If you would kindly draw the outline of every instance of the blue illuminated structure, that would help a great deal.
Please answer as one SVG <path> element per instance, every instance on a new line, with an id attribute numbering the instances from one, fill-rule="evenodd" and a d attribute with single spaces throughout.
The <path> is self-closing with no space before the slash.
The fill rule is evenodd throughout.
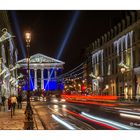
<path id="1" fill-rule="evenodd" d="M 33 91 L 34 89 L 34 81 L 33 83 L 34 79 L 34 71 L 32 70 L 30 70 L 30 91 Z M 23 90 L 28 90 L 28 83 L 26 81 L 25 87 L 24 85 Z"/>
<path id="2" fill-rule="evenodd" d="M 60 47 L 58 51 L 58 53 L 56 57 L 57 59 L 61 59 L 59 58 L 61 57 L 65 47 L 66 47 L 66 46 L 71 35 L 74 28 L 74 24 L 75 25 L 80 13 L 79 11 L 75 11 L 73 15 L 69 25 L 67 29 L 61 44 Z M 63 82 L 61 79 L 60 85 L 56 87 L 60 87 L 60 90 L 63 90 L 64 88 Z M 48 82 L 45 87 L 45 90 L 47 86 L 48 88 L 49 83 L 49 79 Z M 51 78 L 53 75 L 53 69 L 50 75 Z"/>
<path id="3" fill-rule="evenodd" d="M 36 54 L 30 57 L 30 90 L 32 91 L 36 89 L 41 88 L 42 90 L 49 91 L 54 91 L 60 89 L 58 90 L 63 90 L 63 86 L 62 82 L 59 81 L 59 84 L 56 76 L 58 76 L 62 74 L 62 73 L 64 62 L 60 61 L 44 55 L 42 54 Z M 18 60 L 18 64 L 22 67 L 27 68 L 27 64 L 26 59 L 24 59 L 19 61 Z M 26 84 L 23 88 L 23 90 L 27 90 L 28 89 L 27 82 Z M 41 70 L 39 71 L 37 73 L 37 70 Z"/>

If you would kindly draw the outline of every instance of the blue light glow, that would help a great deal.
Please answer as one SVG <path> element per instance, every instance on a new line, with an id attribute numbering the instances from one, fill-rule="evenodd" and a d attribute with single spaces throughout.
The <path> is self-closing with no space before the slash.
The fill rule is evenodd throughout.
<path id="1" fill-rule="evenodd" d="M 34 89 L 34 81 L 33 83 L 34 79 L 34 74 L 33 70 L 30 70 L 30 90 L 33 91 Z M 26 82 L 25 87 L 24 85 L 22 89 L 24 90 L 28 90 L 28 82 Z"/>
<path id="2" fill-rule="evenodd" d="M 75 24 L 79 16 L 80 12 L 78 11 L 76 11 L 73 16 L 71 20 L 67 30 L 64 36 L 64 38 L 61 44 L 56 58 L 59 59 L 61 58 L 59 57 L 61 57 L 65 47 L 68 42 L 68 41 L 73 30 Z M 45 86 L 45 90 L 47 88 L 50 80 L 53 76 L 54 70 L 54 68 L 50 73 L 50 78 L 49 76 L 48 81 Z M 64 89 L 63 84 L 61 84 L 60 89 L 64 90 L 62 89 Z"/>
<path id="3" fill-rule="evenodd" d="M 51 81 L 49 83 L 49 90 L 57 90 L 57 81 L 55 80 Z"/>
<path id="4" fill-rule="evenodd" d="M 68 27 L 68 29 L 65 34 L 64 37 L 64 38 L 60 46 L 60 48 L 56 58 L 59 59 L 61 58 L 59 57 L 61 57 L 65 47 L 68 42 L 68 41 L 73 30 L 75 24 L 77 20 L 80 13 L 79 11 L 76 11 L 73 16 Z"/>
<path id="5" fill-rule="evenodd" d="M 25 48 L 23 44 L 22 38 L 21 37 L 21 33 L 19 25 L 17 18 L 16 13 L 15 11 L 11 11 L 11 15 L 13 20 L 14 26 L 17 36 L 16 37 L 18 38 L 22 52 L 23 57 L 25 58 L 26 57 L 26 53 Z"/>

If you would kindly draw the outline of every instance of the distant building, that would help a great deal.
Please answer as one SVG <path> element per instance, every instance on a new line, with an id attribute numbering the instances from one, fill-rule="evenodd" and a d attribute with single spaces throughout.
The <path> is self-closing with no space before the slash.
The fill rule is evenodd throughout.
<path id="1" fill-rule="evenodd" d="M 43 90 L 48 91 L 63 90 L 63 85 L 62 81 L 58 81 L 57 78 L 58 76 L 62 74 L 64 62 L 55 59 L 39 53 L 38 54 L 32 55 L 30 58 L 30 90 L 32 91 L 40 89 Z M 27 62 L 26 58 L 21 60 L 20 59 L 17 63 L 20 67 L 20 69 L 24 69 L 27 70 Z M 28 90 L 28 88 L 27 81 L 24 87 L 23 85 L 23 90 Z"/>
<path id="2" fill-rule="evenodd" d="M 89 48 L 90 58 L 92 62 L 90 66 L 92 69 L 91 73 L 89 77 L 91 78 L 92 82 L 92 87 L 93 91 L 97 94 L 114 95 L 120 96 L 126 99 L 135 99 L 140 97 L 140 11 L 132 12 L 130 10 L 130 14 L 126 16 L 126 19 L 122 19 L 122 21 L 115 26 L 102 36 L 92 43 L 90 47 Z"/>

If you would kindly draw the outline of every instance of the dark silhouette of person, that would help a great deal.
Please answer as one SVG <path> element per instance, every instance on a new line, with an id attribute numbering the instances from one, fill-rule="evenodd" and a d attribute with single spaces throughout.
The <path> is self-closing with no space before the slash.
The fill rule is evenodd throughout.
<path id="1" fill-rule="evenodd" d="M 6 98 L 3 94 L 2 99 L 2 106 L 6 106 L 5 105 Z"/>
<path id="2" fill-rule="evenodd" d="M 18 95 L 17 100 L 18 105 L 18 109 L 22 109 L 22 95 Z"/>

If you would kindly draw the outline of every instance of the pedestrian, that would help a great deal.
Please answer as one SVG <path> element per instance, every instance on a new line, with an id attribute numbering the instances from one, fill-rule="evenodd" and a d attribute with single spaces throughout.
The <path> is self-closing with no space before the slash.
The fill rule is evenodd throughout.
<path id="1" fill-rule="evenodd" d="M 8 111 L 10 111 L 11 107 L 11 96 L 9 96 L 8 101 Z"/>
<path id="2" fill-rule="evenodd" d="M 2 98 L 1 96 L 0 99 L 0 110 L 1 112 L 2 101 L 1 97 Z"/>
<path id="3" fill-rule="evenodd" d="M 6 98 L 3 94 L 2 99 L 2 106 L 6 106 L 5 105 Z"/>
<path id="4" fill-rule="evenodd" d="M 16 96 L 13 95 L 11 98 L 11 105 L 13 106 L 11 106 L 13 110 L 13 116 L 15 113 L 15 108 L 17 103 L 17 99 Z"/>
<path id="5" fill-rule="evenodd" d="M 18 105 L 18 109 L 22 109 L 22 95 L 18 95 L 17 100 Z"/>

